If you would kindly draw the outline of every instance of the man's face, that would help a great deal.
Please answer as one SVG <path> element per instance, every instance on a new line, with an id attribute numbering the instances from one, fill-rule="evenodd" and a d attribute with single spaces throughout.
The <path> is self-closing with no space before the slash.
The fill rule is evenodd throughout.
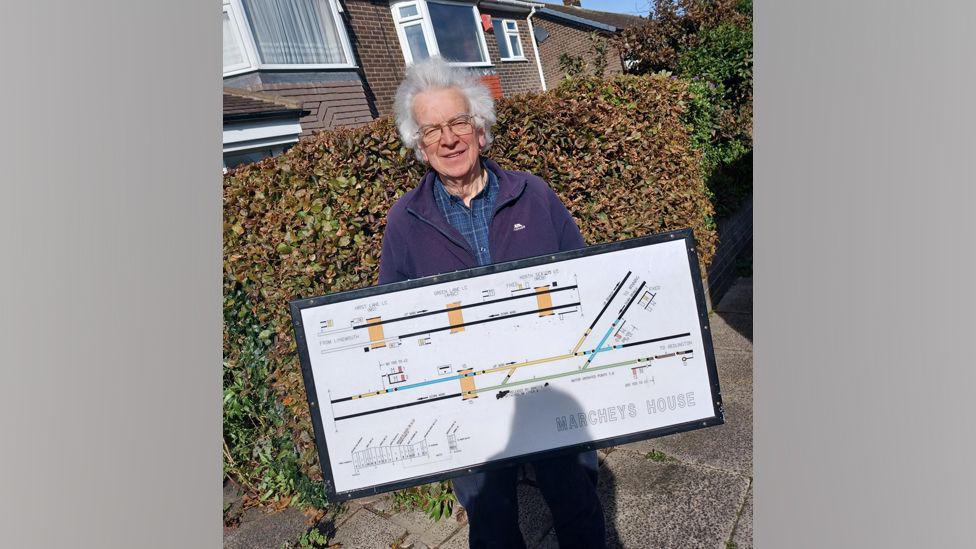
<path id="1" fill-rule="evenodd" d="M 485 144 L 484 131 L 478 128 L 468 135 L 456 135 L 449 126 L 444 125 L 438 140 L 430 144 L 421 143 L 423 157 L 437 173 L 444 177 L 460 179 L 476 171 L 481 147 Z M 421 128 L 446 123 L 460 114 L 467 114 L 467 106 L 464 96 L 456 89 L 430 90 L 419 94 L 414 98 L 413 107 L 414 115 Z"/>

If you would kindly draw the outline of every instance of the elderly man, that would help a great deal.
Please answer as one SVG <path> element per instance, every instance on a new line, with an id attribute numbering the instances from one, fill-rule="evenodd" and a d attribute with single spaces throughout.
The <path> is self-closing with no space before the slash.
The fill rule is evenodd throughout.
<path id="1" fill-rule="evenodd" d="M 494 103 L 489 92 L 476 77 L 435 57 L 410 67 L 396 94 L 395 107 L 400 137 L 430 169 L 416 187 L 396 202 L 389 212 L 383 240 L 379 280 L 382 284 L 578 248 L 584 245 L 579 229 L 563 204 L 543 180 L 529 173 L 505 170 L 482 154 L 492 141 L 491 128 L 495 121 Z M 533 462 L 537 483 L 551 510 L 560 547 L 605 547 L 605 524 L 602 508 L 596 495 L 597 459 L 594 451 Z M 468 513 L 470 547 L 525 547 L 519 527 L 516 490 L 517 468 L 513 467 L 455 478 L 455 494 Z"/>

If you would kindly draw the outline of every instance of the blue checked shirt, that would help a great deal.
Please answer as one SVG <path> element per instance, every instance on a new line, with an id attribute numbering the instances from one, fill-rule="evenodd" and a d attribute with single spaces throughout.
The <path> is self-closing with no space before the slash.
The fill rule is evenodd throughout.
<path id="1" fill-rule="evenodd" d="M 439 177 L 435 175 L 434 184 L 434 195 L 438 208 L 450 224 L 460 232 L 475 254 L 480 267 L 491 263 L 489 244 L 489 228 L 499 187 L 496 176 L 490 170 L 486 170 L 488 174 L 488 181 L 484 189 L 471 200 L 471 208 L 466 207 L 462 199 L 448 193 Z"/>

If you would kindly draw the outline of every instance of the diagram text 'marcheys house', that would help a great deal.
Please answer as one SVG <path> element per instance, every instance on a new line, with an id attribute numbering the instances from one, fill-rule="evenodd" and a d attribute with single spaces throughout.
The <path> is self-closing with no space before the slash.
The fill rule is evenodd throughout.
<path id="1" fill-rule="evenodd" d="M 547 90 L 561 78 L 557 62 L 562 53 L 576 54 L 590 32 L 602 37 L 641 22 L 642 18 L 519 0 L 222 0 L 224 85 L 239 92 L 255 92 L 288 100 L 301 109 L 300 136 L 322 130 L 363 125 L 377 117 L 391 114 L 394 94 L 407 66 L 417 60 L 437 55 L 478 73 L 496 97 Z M 252 158 L 273 155 L 277 150 L 256 148 L 245 152 Z M 620 60 L 612 55 L 608 65 L 608 73 L 623 72 Z"/>

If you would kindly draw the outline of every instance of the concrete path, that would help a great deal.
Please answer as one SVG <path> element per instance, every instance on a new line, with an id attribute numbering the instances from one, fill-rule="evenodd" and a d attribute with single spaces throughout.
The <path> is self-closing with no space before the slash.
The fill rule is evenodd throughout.
<path id="1" fill-rule="evenodd" d="M 733 284 L 709 317 L 727 424 L 602 450 L 599 493 L 605 509 L 610 547 L 625 548 L 671 548 L 702 547 L 726 549 L 752 548 L 752 412 L 752 279 L 742 277 Z M 419 511 L 393 511 L 389 495 L 349 502 L 330 527 L 330 543 L 343 547 L 387 549 L 396 548 L 468 548 L 467 525 L 452 518 L 434 523 Z M 243 523 L 236 531 L 225 534 L 225 547 L 280 547 L 304 532 L 295 523 L 296 513 L 292 510 L 274 515 Z M 521 528 L 529 548 L 558 548 L 550 514 L 540 494 L 528 477 L 519 485 Z M 263 528 L 253 522 L 267 522 Z"/>

